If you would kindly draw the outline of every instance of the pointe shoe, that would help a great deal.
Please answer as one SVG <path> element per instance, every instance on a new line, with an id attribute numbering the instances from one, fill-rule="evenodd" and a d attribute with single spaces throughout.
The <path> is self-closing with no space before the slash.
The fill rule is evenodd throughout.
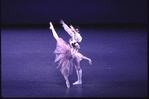
<path id="1" fill-rule="evenodd" d="M 68 88 L 70 88 L 70 86 L 69 82 L 66 82 L 67 89 Z"/>
<path id="2" fill-rule="evenodd" d="M 77 81 L 73 83 L 73 85 L 82 84 L 82 81 Z"/>
<path id="3" fill-rule="evenodd" d="M 52 22 L 49 22 L 50 27 L 48 28 L 51 29 L 53 28 Z"/>

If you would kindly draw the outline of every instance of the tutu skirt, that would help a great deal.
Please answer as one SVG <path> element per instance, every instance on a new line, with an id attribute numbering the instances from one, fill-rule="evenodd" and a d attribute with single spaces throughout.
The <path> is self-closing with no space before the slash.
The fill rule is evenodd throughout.
<path id="1" fill-rule="evenodd" d="M 71 49 L 70 45 L 65 42 L 62 38 L 58 38 L 57 41 L 56 49 L 55 49 L 54 53 L 56 54 L 55 61 L 53 61 L 58 63 L 57 69 L 59 69 L 62 74 L 63 75 L 67 77 L 71 74 L 72 74 L 73 69 L 73 65 L 72 61 L 73 61 L 71 54 Z"/>

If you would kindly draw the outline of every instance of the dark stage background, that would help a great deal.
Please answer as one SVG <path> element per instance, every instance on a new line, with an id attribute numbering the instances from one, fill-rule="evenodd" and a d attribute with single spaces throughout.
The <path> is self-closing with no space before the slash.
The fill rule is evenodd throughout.
<path id="1" fill-rule="evenodd" d="M 147 69 L 147 0 L 1 0 L 1 96 L 5 98 L 39 98 L 62 97 L 147 97 L 148 88 Z M 71 86 L 70 89 L 66 89 L 65 81 L 60 72 L 56 69 L 57 65 L 54 61 L 55 57 L 54 53 L 56 42 L 52 35 L 52 33 L 49 29 L 49 22 L 52 22 L 59 36 L 63 38 L 67 42 L 70 37 L 64 30 L 59 22 L 62 18 L 66 24 L 79 25 L 81 29 L 80 31 L 83 39 L 80 45 L 81 47 L 80 52 L 84 55 L 92 59 L 93 63 L 91 67 L 86 60 L 81 60 L 81 67 L 83 71 L 82 78 L 83 84 L 74 86 L 72 84 L 77 78 L 75 68 L 72 74 L 69 78 Z"/>
<path id="2" fill-rule="evenodd" d="M 91 24 L 112 23 L 147 23 L 147 0 L 1 0 L 1 23 L 4 24 L 47 24 L 50 20 L 51 22 L 59 24 L 59 20 L 62 19 L 67 23 L 70 24 Z"/>

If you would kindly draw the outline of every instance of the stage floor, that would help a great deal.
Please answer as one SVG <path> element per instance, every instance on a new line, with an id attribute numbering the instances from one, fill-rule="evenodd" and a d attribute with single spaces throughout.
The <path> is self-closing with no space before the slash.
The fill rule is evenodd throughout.
<path id="1" fill-rule="evenodd" d="M 1 31 L 1 96 L 4 98 L 34 98 L 39 97 L 43 98 L 58 97 L 145 97 L 148 95 L 147 92 L 148 85 L 147 78 L 147 28 L 121 28 L 91 27 L 83 27 L 81 30 L 81 34 L 83 39 L 80 45 L 81 46 L 80 53 L 92 59 L 92 65 L 89 65 L 87 60 L 81 60 L 81 66 L 83 73 L 82 79 L 83 83 L 82 85 L 73 85 L 71 84 L 78 79 L 74 68 L 73 73 L 69 78 L 71 86 L 69 89 L 66 88 L 65 81 L 60 71 L 56 69 L 58 63 L 54 63 L 55 55 L 53 52 L 56 46 L 56 42 L 52 34 L 51 30 L 47 28 L 20 28 L 16 27 L 14 28 L 2 28 Z M 64 31 L 62 27 L 55 27 L 56 31 L 61 39 L 62 37 L 67 43 L 70 37 L 65 31 Z"/>

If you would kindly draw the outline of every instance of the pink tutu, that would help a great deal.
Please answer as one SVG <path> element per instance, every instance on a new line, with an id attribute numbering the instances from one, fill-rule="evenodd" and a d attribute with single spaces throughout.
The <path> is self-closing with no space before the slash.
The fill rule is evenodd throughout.
<path id="1" fill-rule="evenodd" d="M 53 62 L 58 62 L 58 66 L 57 67 L 61 72 L 63 75 L 68 77 L 71 73 L 72 74 L 73 69 L 73 65 L 72 60 L 73 60 L 71 56 L 71 50 L 70 45 L 65 42 L 62 38 L 58 38 L 57 41 L 57 43 L 56 48 L 54 52 L 56 55 L 55 61 Z"/>

